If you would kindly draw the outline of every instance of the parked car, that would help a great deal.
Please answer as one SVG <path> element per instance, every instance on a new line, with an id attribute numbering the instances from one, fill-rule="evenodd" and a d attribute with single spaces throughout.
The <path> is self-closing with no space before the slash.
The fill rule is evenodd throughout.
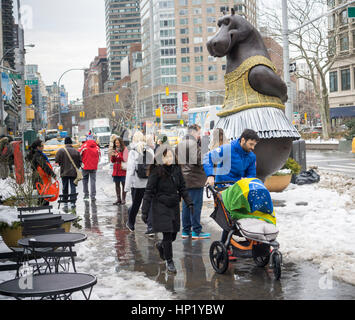
<path id="1" fill-rule="evenodd" d="M 49 159 L 50 160 L 54 160 L 57 152 L 60 149 L 64 147 L 64 139 L 56 138 L 54 139 L 52 139 L 45 142 L 43 151 Z M 77 149 L 79 148 L 79 144 L 76 140 L 75 143 L 73 140 L 73 146 L 76 150 Z"/>

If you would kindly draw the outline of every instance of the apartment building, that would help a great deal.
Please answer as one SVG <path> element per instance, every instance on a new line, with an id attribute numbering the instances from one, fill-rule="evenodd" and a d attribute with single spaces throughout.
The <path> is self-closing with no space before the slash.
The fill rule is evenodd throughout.
<path id="1" fill-rule="evenodd" d="M 142 100 L 143 119 L 155 120 L 155 109 L 162 106 L 164 110 L 164 122 L 179 123 L 181 118 L 187 120 L 187 113 L 182 112 L 182 103 L 191 108 L 200 107 L 208 105 L 223 104 L 224 94 L 224 78 L 226 66 L 226 58 L 219 59 L 209 56 L 206 46 L 207 41 L 218 31 L 217 21 L 224 13 L 228 14 L 232 8 L 256 26 L 256 0 L 166 0 L 162 1 L 152 0 L 141 0 L 142 47 L 143 56 L 142 81 L 144 89 Z M 165 87 L 169 87 L 169 96 L 166 95 Z"/>
<path id="2" fill-rule="evenodd" d="M 140 20 L 140 8 L 139 1 L 135 0 L 105 0 L 106 32 L 107 51 L 109 68 L 108 84 L 104 87 L 108 88 L 112 87 L 117 81 L 121 80 L 120 61 L 129 54 L 130 44 L 140 42 L 141 37 L 140 28 L 141 27 Z"/>
<path id="3" fill-rule="evenodd" d="M 329 92 L 330 116 L 334 126 L 350 118 L 355 118 L 355 18 L 348 18 L 347 7 L 342 10 L 335 13 L 328 17 L 329 54 L 336 56 L 334 64 L 329 73 Z M 349 1 L 339 0 L 328 0 L 328 7 L 331 9 Z"/>

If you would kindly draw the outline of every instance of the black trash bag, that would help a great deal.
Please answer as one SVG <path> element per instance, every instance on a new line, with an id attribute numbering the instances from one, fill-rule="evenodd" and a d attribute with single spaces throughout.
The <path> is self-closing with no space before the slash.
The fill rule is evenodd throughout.
<path id="1" fill-rule="evenodd" d="M 295 180 L 295 184 L 299 185 L 316 183 L 320 181 L 320 176 L 317 172 L 312 169 L 311 169 L 307 171 L 303 171 L 298 175 L 296 176 Z"/>

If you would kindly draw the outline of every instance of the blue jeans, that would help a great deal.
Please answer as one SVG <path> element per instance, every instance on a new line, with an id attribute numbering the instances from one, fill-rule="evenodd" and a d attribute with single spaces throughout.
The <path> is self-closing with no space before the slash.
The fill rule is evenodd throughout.
<path id="1" fill-rule="evenodd" d="M 75 178 L 73 177 L 62 177 L 63 191 L 63 200 L 66 204 L 71 201 L 72 205 L 75 205 L 76 201 L 76 196 L 74 196 L 68 197 L 69 193 L 69 183 L 70 185 L 70 194 L 75 194 L 76 192 L 76 186 L 74 183 Z M 69 202 L 68 200 L 69 197 Z"/>
<path id="2" fill-rule="evenodd" d="M 203 201 L 203 193 L 204 189 L 203 187 L 201 188 L 197 188 L 189 189 L 187 190 L 191 199 L 193 202 L 194 209 L 194 213 L 195 214 L 191 215 L 190 211 L 185 202 L 186 201 L 183 201 L 182 216 L 182 231 L 188 233 L 190 233 L 191 229 L 196 233 L 200 233 L 202 229 L 200 222 L 201 213 Z"/>

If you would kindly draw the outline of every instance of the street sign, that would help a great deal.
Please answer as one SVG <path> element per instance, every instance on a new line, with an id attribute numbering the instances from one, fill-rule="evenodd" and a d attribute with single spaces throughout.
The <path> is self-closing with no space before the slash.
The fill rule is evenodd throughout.
<path id="1" fill-rule="evenodd" d="M 38 85 L 38 80 L 25 80 L 25 85 Z"/>
<path id="2" fill-rule="evenodd" d="M 21 79 L 21 74 L 16 74 L 10 73 L 9 76 L 9 78 L 14 79 Z"/>
<path id="3" fill-rule="evenodd" d="M 348 7 L 348 18 L 355 18 L 355 7 Z"/>
<path id="4" fill-rule="evenodd" d="M 294 63 L 290 63 L 289 68 L 290 73 L 296 72 L 296 62 L 292 62 Z"/>

